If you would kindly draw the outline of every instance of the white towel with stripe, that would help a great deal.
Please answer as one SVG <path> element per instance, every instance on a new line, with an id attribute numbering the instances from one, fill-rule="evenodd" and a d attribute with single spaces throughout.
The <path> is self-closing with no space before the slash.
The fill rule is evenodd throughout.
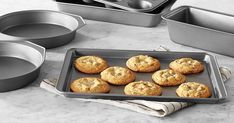
<path id="1" fill-rule="evenodd" d="M 99 103 L 106 104 L 122 108 L 127 109 L 141 113 L 153 116 L 159 117 L 163 117 L 181 109 L 190 106 L 188 105 L 192 105 L 192 103 L 180 102 L 160 102 L 154 101 L 136 100 L 126 100 L 122 101 L 114 100 L 94 99 L 89 99 L 73 98 L 74 100 L 85 101 L 94 102 Z M 55 86 L 56 81 L 55 79 L 53 80 L 45 79 L 40 83 L 40 87 L 46 90 L 59 95 L 63 96 L 56 91 Z"/>
<path id="2" fill-rule="evenodd" d="M 164 117 L 172 113 L 189 106 L 192 105 L 193 105 L 193 103 L 181 102 L 162 102 L 154 101 L 136 100 L 113 100 L 95 99 L 87 99 L 77 98 L 73 98 L 74 100 L 85 101 L 94 102 L 99 103 L 106 104 L 122 108 L 127 109 L 141 113 L 152 116 L 160 117 Z M 63 95 L 58 93 L 55 88 L 55 85 L 57 81 L 56 79 L 51 80 L 47 79 L 45 79 L 40 83 L 40 87 L 46 90 L 59 95 L 63 96 Z M 223 77 L 224 82 L 225 81 L 230 78 L 231 74 L 231 71 L 226 68 L 222 67 L 220 70 Z"/>

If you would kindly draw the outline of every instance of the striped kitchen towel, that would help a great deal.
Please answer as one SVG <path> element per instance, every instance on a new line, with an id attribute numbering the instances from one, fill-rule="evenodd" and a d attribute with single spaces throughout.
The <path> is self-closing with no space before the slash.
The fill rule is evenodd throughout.
<path id="1" fill-rule="evenodd" d="M 164 117 L 172 113 L 189 106 L 192 105 L 193 105 L 193 103 L 181 102 L 162 102 L 154 101 L 136 100 L 121 100 L 123 101 L 113 100 L 95 99 L 89 99 L 73 98 L 74 100 L 87 101 L 99 103 L 106 104 L 122 108 L 127 109 L 141 113 L 153 116 L 160 117 Z M 56 91 L 55 87 L 57 80 L 58 79 L 54 79 L 48 80 L 50 79 L 45 79 L 40 83 L 40 87 L 46 89 L 46 90 L 59 95 L 63 96 Z M 220 67 L 220 72 L 224 81 L 228 80 L 231 76 L 231 72 L 228 68 L 224 67 Z M 168 51 L 170 50 L 162 46 L 161 46 L 156 50 L 159 51 Z"/>
<path id="2" fill-rule="evenodd" d="M 162 102 L 154 101 L 136 100 L 121 100 L 123 101 L 113 100 L 95 99 L 89 99 L 73 98 L 74 100 L 87 101 L 99 103 L 106 104 L 122 108 L 127 109 L 141 113 L 153 116 L 160 117 L 164 117 L 172 113 L 189 106 L 192 105 L 193 105 L 193 103 L 181 102 Z M 57 80 L 58 79 L 51 79 L 53 80 L 45 79 L 40 83 L 40 87 L 46 90 L 59 95 L 63 96 L 56 91 L 55 87 Z M 228 80 L 231 76 L 231 71 L 224 67 L 221 67 L 220 70 L 221 73 L 224 81 Z"/>
<path id="3" fill-rule="evenodd" d="M 114 100 L 94 99 L 90 99 L 72 98 L 75 100 L 83 101 L 87 101 L 99 103 L 106 104 L 122 108 L 127 109 L 141 113 L 153 116 L 159 117 L 163 117 L 181 109 L 189 106 L 193 104 L 192 103 L 180 102 L 160 102 L 154 101 L 136 100 L 126 100 L 122 101 Z M 51 80 L 47 79 L 45 79 L 40 83 L 40 87 L 46 90 L 59 95 L 63 96 L 56 91 L 55 86 L 55 85 L 57 81 L 56 79 Z"/>

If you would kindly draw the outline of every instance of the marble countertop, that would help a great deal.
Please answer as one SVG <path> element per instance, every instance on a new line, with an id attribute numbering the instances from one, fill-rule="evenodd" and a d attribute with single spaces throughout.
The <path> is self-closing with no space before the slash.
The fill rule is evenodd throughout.
<path id="1" fill-rule="evenodd" d="M 77 48 L 119 49 L 138 50 L 156 50 L 160 45 L 165 46 L 173 51 L 204 51 L 188 47 L 173 43 L 169 38 L 167 27 L 165 22 L 163 20 L 156 28 L 149 28 L 130 26 L 96 21 L 86 20 L 87 25 L 78 31 L 74 40 L 65 46 L 47 50 L 46 60 L 42 67 L 39 78 L 34 82 L 28 86 L 22 89 L 10 92 L 0 93 L 0 118 L 2 123 L 11 123 L 22 122 L 26 123 L 33 122 L 37 123 L 41 122 L 54 123 L 72 122 L 87 123 L 101 123 L 105 122 L 118 123 L 130 123 L 134 122 L 151 123 L 164 123 L 175 122 L 173 123 L 211 122 L 215 123 L 220 122 L 230 123 L 234 121 L 234 91 L 233 74 L 231 79 L 225 83 L 228 93 L 228 98 L 226 102 L 219 104 L 198 104 L 188 108 L 179 111 L 164 118 L 153 117 L 127 110 L 107 105 L 95 103 L 79 101 L 55 95 L 40 88 L 39 83 L 45 78 L 58 78 L 63 62 L 65 52 L 70 48 L 76 47 Z M 21 6 L 28 4 L 28 3 L 16 3 L 16 0 L 0 0 L 0 14 L 4 14 L 9 12 L 29 8 Z M 216 56 L 220 66 L 226 66 L 233 70 L 234 70 L 234 58 L 229 57 L 212 53 L 210 53 Z M 39 0 L 29 0 L 33 1 L 30 5 L 35 8 L 40 6 L 34 2 Z M 51 9 L 53 7 L 45 5 L 46 7 Z M 11 2 L 15 4 L 9 5 Z"/>

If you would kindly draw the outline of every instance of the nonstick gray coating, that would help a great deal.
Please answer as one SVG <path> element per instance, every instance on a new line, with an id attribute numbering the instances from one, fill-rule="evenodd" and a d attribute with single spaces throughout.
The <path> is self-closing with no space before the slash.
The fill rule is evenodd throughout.
<path id="1" fill-rule="evenodd" d="M 68 43 L 73 40 L 76 34 L 77 29 L 78 29 L 85 25 L 85 23 L 81 16 L 68 14 L 56 11 L 44 10 L 26 10 L 28 11 L 23 11 L 15 12 L 4 15 L 0 17 L 0 36 L 1 40 L 6 41 L 12 41 L 16 42 L 22 40 L 27 40 L 39 45 L 40 45 L 46 48 L 52 48 L 64 45 Z M 3 36 L 6 35 L 8 36 Z"/>
<path id="2" fill-rule="evenodd" d="M 49 37 L 62 35 L 70 32 L 70 30 L 62 26 L 51 24 L 39 24 L 35 23 L 37 24 L 25 24 L 21 25 L 13 26 L 9 28 L 8 28 L 2 32 L 2 33 L 13 36 L 29 38 L 34 38 Z"/>
<path id="3" fill-rule="evenodd" d="M 18 89 L 27 85 L 28 84 L 33 82 L 39 75 L 40 69 L 42 64 L 43 64 L 45 56 L 45 50 L 44 48 L 34 44 L 30 42 L 23 42 L 19 43 L 9 42 L 0 42 L 0 92 L 4 92 L 13 90 Z"/>
<path id="4" fill-rule="evenodd" d="M 99 49 L 75 49 L 69 49 L 64 60 L 64 64 L 56 88 L 60 93 L 68 97 L 91 98 L 111 99 L 120 100 L 138 99 L 160 101 L 179 101 L 188 102 L 209 103 L 216 103 L 222 100 L 227 96 L 225 87 L 220 75 L 217 64 L 213 56 L 205 53 L 187 52 L 170 52 L 148 51 L 117 50 Z M 109 66 L 119 66 L 126 67 L 126 62 L 130 57 L 136 55 L 140 54 L 149 55 L 156 58 L 160 61 L 161 65 L 160 69 L 164 69 L 168 68 L 169 63 L 174 60 L 178 58 L 185 57 L 190 57 L 194 59 L 200 60 L 204 64 L 205 68 L 203 72 L 198 74 L 187 75 L 187 82 L 192 81 L 200 82 L 206 84 L 212 91 L 212 96 L 209 98 L 181 98 L 176 95 L 175 91 L 178 86 L 172 87 L 163 87 L 163 91 L 161 96 L 134 96 L 124 95 L 123 90 L 124 86 L 117 86 L 111 85 L 111 91 L 106 94 L 95 94 L 79 93 L 75 93 L 70 91 L 70 83 L 76 79 L 83 77 L 100 77 L 100 74 L 88 75 L 90 74 L 85 74 L 76 70 L 74 66 L 74 60 L 81 56 L 88 55 L 92 55 L 99 56 L 107 60 Z M 136 81 L 143 80 L 148 81 L 152 81 L 152 77 L 151 77 L 153 73 L 136 73 Z"/>

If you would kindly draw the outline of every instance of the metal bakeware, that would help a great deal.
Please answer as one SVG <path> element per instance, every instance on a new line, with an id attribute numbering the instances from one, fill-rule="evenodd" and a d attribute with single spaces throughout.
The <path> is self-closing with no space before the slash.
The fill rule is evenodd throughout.
<path id="1" fill-rule="evenodd" d="M 93 0 L 81 0 L 84 2 L 89 3 L 93 3 L 95 1 Z"/>
<path id="2" fill-rule="evenodd" d="M 74 14 L 78 14 L 86 19 L 101 21 L 116 23 L 130 25 L 146 27 L 154 27 L 158 25 L 160 23 L 161 19 L 161 14 L 168 9 L 167 6 L 173 2 L 168 2 L 164 4 L 150 13 L 144 13 L 132 12 L 119 9 L 107 8 L 106 8 L 104 4 L 98 3 L 94 1 L 94 3 L 90 4 L 82 1 L 74 0 L 56 0 L 59 8 L 62 11 Z"/>
<path id="3" fill-rule="evenodd" d="M 27 85 L 35 80 L 38 76 L 40 72 L 41 65 L 43 64 L 45 57 L 45 48 L 42 47 L 34 44 L 30 42 L 22 42 L 18 43 L 10 42 L 0 42 L 0 92 L 10 91 L 13 90 L 18 89 Z"/>
<path id="4" fill-rule="evenodd" d="M 203 49 L 230 56 L 234 57 L 233 46 L 234 48 L 234 16 L 222 13 L 220 13 L 203 9 L 195 7 L 187 6 L 183 6 L 178 8 L 177 8 L 162 16 L 167 22 L 169 33 L 171 40 L 177 43 L 185 45 Z"/>
<path id="5" fill-rule="evenodd" d="M 135 12 L 149 12 L 155 9 L 160 6 L 166 2 L 168 1 L 166 0 L 94 0 L 94 1 L 106 4 L 107 5 L 122 9 Z"/>
<path id="6" fill-rule="evenodd" d="M 45 10 L 26 10 L 28 11 L 23 11 L 10 13 L 2 16 L 0 18 L 0 36 L 1 40 L 8 41 L 10 41 L 27 40 L 42 46 L 46 48 L 52 48 L 67 44 L 68 43 L 73 40 L 77 30 L 78 29 L 85 25 L 85 23 L 82 18 L 83 17 L 77 16 L 75 18 L 67 14 L 55 11 Z"/>
<path id="7" fill-rule="evenodd" d="M 62 69 L 56 88 L 58 92 L 68 97 L 89 98 L 111 99 L 116 100 L 135 100 L 139 99 L 142 100 L 165 101 L 181 101 L 186 102 L 209 103 L 216 103 L 224 99 L 227 95 L 225 87 L 222 79 L 221 78 L 220 73 L 216 61 L 214 57 L 210 55 L 205 53 L 187 52 L 182 52 L 148 51 L 143 51 L 121 50 L 87 49 L 69 49 L 66 55 Z M 124 95 L 123 90 L 124 86 L 117 86 L 111 85 L 111 89 L 110 93 L 104 94 L 98 94 L 78 93 L 74 93 L 70 91 L 70 83 L 74 80 L 81 77 L 100 77 L 100 74 L 91 75 L 85 74 L 80 72 L 75 69 L 73 63 L 76 58 L 81 56 L 88 55 L 94 55 L 102 57 L 107 60 L 108 64 L 111 66 L 119 66 L 126 67 L 125 63 L 126 63 L 127 59 L 134 55 L 138 55 L 143 54 L 149 55 L 155 57 L 160 61 L 161 65 L 161 69 L 168 68 L 168 64 L 173 60 L 182 57 L 190 57 L 201 61 L 205 64 L 205 69 L 202 73 L 198 74 L 188 75 L 187 77 L 187 81 L 199 81 L 205 84 L 211 88 L 212 92 L 212 96 L 209 98 L 181 98 L 176 95 L 175 91 L 178 86 L 174 87 L 163 87 L 163 91 L 161 96 L 132 96 Z M 136 73 L 136 80 L 134 81 L 145 80 L 152 81 L 151 77 L 153 73 Z"/>

